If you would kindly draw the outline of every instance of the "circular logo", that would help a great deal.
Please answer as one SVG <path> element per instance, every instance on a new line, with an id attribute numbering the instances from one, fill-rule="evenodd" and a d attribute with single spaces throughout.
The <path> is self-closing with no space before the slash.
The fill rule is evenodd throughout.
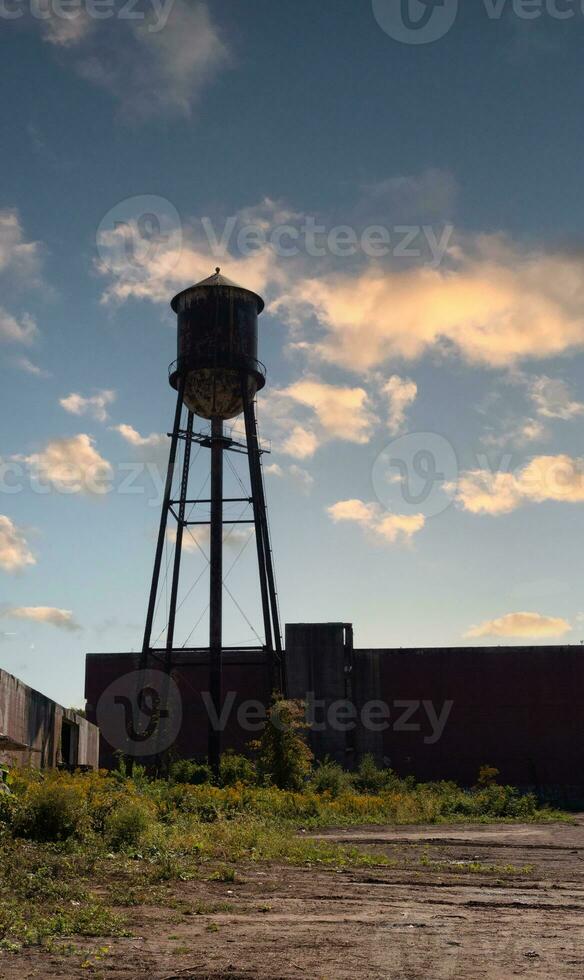
<path id="1" fill-rule="evenodd" d="M 458 0 L 372 0 L 373 13 L 378 23 L 385 33 L 400 42 L 412 45 L 426 44 L 434 42 L 446 35 L 455 22 L 458 11 Z"/>
<path id="2" fill-rule="evenodd" d="M 96 720 L 103 736 L 112 747 L 126 755 L 134 757 L 144 757 L 160 754 L 172 746 L 176 740 L 182 724 L 182 703 L 179 689 L 171 676 L 162 670 L 149 669 L 132 671 L 115 680 L 102 694 L 96 708 Z"/>
<path id="3" fill-rule="evenodd" d="M 164 278 L 175 268 L 180 258 L 183 239 L 181 222 L 177 209 L 166 198 L 150 195 L 140 195 L 121 201 L 105 215 L 98 228 L 96 238 L 100 272 L 110 274 L 123 281 L 143 281 Z"/>
<path id="4" fill-rule="evenodd" d="M 373 488 L 379 502 L 391 512 L 409 515 L 423 514 L 427 519 L 443 512 L 451 505 L 453 490 L 458 478 L 458 462 L 455 451 L 447 439 L 437 433 L 411 433 L 397 438 L 384 448 L 375 461 L 372 472 Z"/>

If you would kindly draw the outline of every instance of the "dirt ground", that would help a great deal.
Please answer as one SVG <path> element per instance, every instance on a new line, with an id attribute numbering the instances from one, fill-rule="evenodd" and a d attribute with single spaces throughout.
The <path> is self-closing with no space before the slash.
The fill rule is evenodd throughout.
<path id="1" fill-rule="evenodd" d="M 143 906 L 126 909 L 133 938 L 62 942 L 55 952 L 34 950 L 0 954 L 1 980 L 93 977 L 162 980 L 298 980 L 352 980 L 384 978 L 411 980 L 541 978 L 584 978 L 584 814 L 573 824 L 359 828 L 322 835 L 390 856 L 394 866 L 345 871 L 321 868 L 240 867 L 235 881 L 183 881 L 172 885 L 172 907 Z"/>

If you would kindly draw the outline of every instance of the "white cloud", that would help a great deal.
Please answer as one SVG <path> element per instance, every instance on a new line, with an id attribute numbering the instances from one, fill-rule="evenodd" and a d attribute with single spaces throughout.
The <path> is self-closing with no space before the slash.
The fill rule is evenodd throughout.
<path id="1" fill-rule="evenodd" d="M 404 515 L 388 513 L 381 508 L 379 504 L 367 503 L 357 499 L 338 502 L 328 507 L 327 511 L 334 523 L 349 522 L 355 523 L 379 540 L 387 544 L 402 543 L 410 543 L 415 535 L 425 527 L 425 519 L 422 514 Z"/>
<path id="2" fill-rule="evenodd" d="M 81 628 L 74 618 L 72 611 L 52 607 L 39 606 L 35 607 L 14 607 L 4 610 L 0 615 L 5 617 L 31 621 L 37 623 L 46 623 L 67 631 L 79 631 Z"/>
<path id="3" fill-rule="evenodd" d="M 314 478 L 310 472 L 303 468 L 295 464 L 283 467 L 276 463 L 263 467 L 264 474 L 281 479 L 291 478 L 299 487 L 303 493 L 309 494 L 315 482 Z"/>
<path id="4" fill-rule="evenodd" d="M 88 36 L 92 28 L 97 22 L 89 16 L 89 12 L 81 6 L 67 11 L 63 8 L 57 12 L 49 3 L 46 10 L 46 15 L 40 23 L 44 41 L 48 43 L 61 48 L 73 47 Z"/>
<path id="5" fill-rule="evenodd" d="M 288 468 L 288 472 L 291 477 L 298 485 L 303 493 L 309 494 L 314 484 L 314 477 L 305 469 L 294 464 Z"/>
<path id="6" fill-rule="evenodd" d="M 117 394 L 112 390 L 100 390 L 96 395 L 88 397 L 84 397 L 77 393 L 72 393 L 59 401 L 60 405 L 69 413 L 79 416 L 86 414 L 93 416 L 97 420 L 101 422 L 106 421 L 108 417 L 107 406 L 111 405 L 115 400 Z"/>
<path id="7" fill-rule="evenodd" d="M 98 239 L 100 257 L 96 264 L 97 273 L 111 280 L 102 297 L 102 302 L 124 302 L 130 299 L 145 300 L 167 306 L 171 295 L 188 285 L 206 278 L 213 272 L 218 260 L 207 243 L 185 228 L 182 235 L 169 235 L 169 243 L 160 242 L 148 249 L 138 248 L 133 250 L 131 264 L 128 260 L 128 243 L 143 243 L 143 237 L 135 221 L 127 221 L 123 227 L 101 232 Z M 264 293 L 268 282 L 278 281 L 279 273 L 274 264 L 273 253 L 269 247 L 263 247 L 253 254 L 242 258 L 227 256 L 224 270 L 233 281 L 244 283 L 246 287 L 259 293 Z"/>
<path id="8" fill-rule="evenodd" d="M 404 424 L 407 410 L 417 398 L 418 390 L 416 383 L 407 378 L 402 379 L 397 375 L 393 375 L 382 388 L 382 392 L 387 396 L 389 404 L 389 416 L 388 423 L 390 431 L 394 434 L 398 433 Z"/>
<path id="9" fill-rule="evenodd" d="M 182 549 L 188 553 L 203 553 L 208 557 L 210 542 L 210 528 L 206 526 L 184 528 Z M 234 526 L 230 528 L 226 519 L 223 534 L 223 543 L 225 548 L 234 550 L 242 548 L 255 533 L 252 525 L 246 528 L 242 528 Z M 167 538 L 173 545 L 176 540 L 176 527 L 170 527 L 167 531 Z"/>
<path id="10" fill-rule="evenodd" d="M 283 442 L 281 446 L 281 451 L 286 454 L 299 459 L 303 459 L 311 457 L 314 455 L 319 445 L 319 440 L 314 432 L 300 425 L 294 425 L 290 434 Z"/>
<path id="11" fill-rule="evenodd" d="M 493 367 L 507 367 L 523 359 L 542 359 L 584 346 L 584 261 L 581 256 L 523 250 L 501 235 L 472 237 L 450 248 L 447 263 L 440 269 L 422 267 L 385 269 L 372 264 L 366 270 L 299 280 L 277 299 L 274 308 L 285 313 L 295 330 L 304 331 L 303 348 L 309 355 L 357 371 L 368 371 L 393 358 L 415 361 L 431 350 L 454 351 L 469 363 Z M 306 327 L 312 317 L 325 334 L 315 339 L 312 330 Z"/>
<path id="12" fill-rule="evenodd" d="M 0 515 L 0 568 L 8 572 L 18 572 L 29 566 L 36 564 L 36 559 L 30 550 L 23 532 L 5 515 Z"/>
<path id="13" fill-rule="evenodd" d="M 156 116 L 177 114 L 189 117 L 205 86 L 229 62 L 228 51 L 205 3 L 174 0 L 166 23 L 160 30 L 154 15 L 146 20 L 119 20 L 106 23 L 93 31 L 75 63 L 77 71 L 86 80 L 108 91 L 118 102 L 125 118 L 134 121 L 142 121 Z"/>
<path id="14" fill-rule="evenodd" d="M 320 446 L 331 440 L 341 440 L 363 445 L 369 441 L 374 425 L 378 420 L 371 410 L 369 397 L 364 388 L 329 384 L 312 377 L 304 377 L 285 388 L 272 390 L 269 397 L 261 400 L 261 415 L 263 425 L 274 432 L 277 447 L 280 451 L 297 459 L 307 459 L 313 456 Z"/>
<path id="15" fill-rule="evenodd" d="M 111 428 L 120 434 L 125 441 L 136 448 L 149 448 L 160 447 L 167 444 L 167 438 L 162 434 L 153 433 L 147 436 L 143 436 L 132 426 L 128 424 L 120 424 Z"/>
<path id="16" fill-rule="evenodd" d="M 49 377 L 49 372 L 43 369 L 33 362 L 28 357 L 22 356 L 21 357 L 15 358 L 13 362 L 17 368 L 29 374 L 39 377 Z"/>
<path id="17" fill-rule="evenodd" d="M 81 493 L 103 494 L 109 491 L 108 481 L 113 472 L 111 464 L 101 456 L 95 448 L 94 440 L 88 434 L 81 434 L 68 438 L 56 439 L 49 442 L 42 452 L 16 458 L 28 464 L 37 478 L 46 483 L 52 484 L 54 488 L 63 493 Z"/>
<path id="18" fill-rule="evenodd" d="M 456 502 L 470 513 L 497 515 L 510 513 L 524 503 L 552 501 L 570 503 L 584 503 L 584 460 L 561 454 L 554 456 L 537 456 L 516 473 L 480 469 L 468 471 L 462 474 L 456 485 L 449 485 L 448 489 L 454 491 Z"/>
<path id="19" fill-rule="evenodd" d="M 538 414 L 546 418 L 553 419 L 568 420 L 584 414 L 584 404 L 574 399 L 567 384 L 560 379 L 554 379 L 544 375 L 529 379 L 528 384 L 529 395 L 536 407 Z"/>
<path id="20" fill-rule="evenodd" d="M 18 212 L 14 209 L 2 209 L 0 213 L 0 273 L 8 272 L 22 280 L 26 280 L 28 284 L 38 285 L 38 276 L 40 260 L 40 246 L 39 242 L 26 241 Z"/>
<path id="21" fill-rule="evenodd" d="M 521 638 L 560 637 L 571 631 L 572 627 L 567 621 L 561 618 L 548 617 L 537 613 L 525 612 L 509 613 L 501 618 L 494 619 L 472 627 L 466 632 L 465 637 L 474 639 L 479 638 L 492 637 L 509 638 L 514 637 Z"/>
<path id="22" fill-rule="evenodd" d="M 546 427 L 539 419 L 530 418 L 505 420 L 500 431 L 490 428 L 482 438 L 482 442 L 486 445 L 499 448 L 511 444 L 522 446 L 532 442 L 540 442 L 548 438 L 549 433 Z"/>
<path id="23" fill-rule="evenodd" d="M 19 319 L 14 316 L 0 306 L 0 341 L 12 343 L 19 343 L 29 347 L 38 335 L 38 329 L 35 321 L 33 317 L 27 314 L 23 314 Z"/>
<path id="24" fill-rule="evenodd" d="M 389 212 L 392 216 L 392 223 L 421 216 L 428 218 L 433 216 L 440 217 L 451 217 L 458 192 L 458 186 L 452 174 L 434 169 L 430 169 L 420 174 L 389 177 L 377 182 L 364 185 L 363 190 L 365 194 L 375 205 L 377 214 Z"/>

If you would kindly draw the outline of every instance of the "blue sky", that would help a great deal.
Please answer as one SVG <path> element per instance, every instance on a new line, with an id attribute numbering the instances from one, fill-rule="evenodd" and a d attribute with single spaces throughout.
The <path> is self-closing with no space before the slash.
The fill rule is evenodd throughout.
<path id="1" fill-rule="evenodd" d="M 446 3 L 452 26 L 432 43 L 399 28 L 400 0 L 279 4 L 220 2 L 70 2 L 68 18 L 57 0 L 5 0 L 0 13 L 2 176 L 0 192 L 0 664 L 64 703 L 81 703 L 85 651 L 139 649 L 150 579 L 173 397 L 165 372 L 176 351 L 171 295 L 221 266 L 226 275 L 263 293 L 268 306 L 260 321 L 260 355 L 268 368 L 268 385 L 259 402 L 261 431 L 274 450 L 264 461 L 283 620 L 354 621 L 358 646 L 479 645 L 494 643 L 581 642 L 581 577 L 584 296 L 581 171 L 584 19 L 579 4 Z M 260 629 L 253 542 L 235 532 L 226 543 L 229 588 L 255 629 Z M 205 643 L 206 580 L 204 576 L 182 607 L 177 639 Z M 226 642 L 256 642 L 252 628 L 227 596 Z M 182 597 L 205 568 L 203 537 L 186 554 Z M 207 461 L 202 452 L 194 468 L 194 483 L 204 487 Z M 411 0 L 411 15 L 421 18 L 426 6 Z M 164 630 L 164 596 L 156 632 Z"/>

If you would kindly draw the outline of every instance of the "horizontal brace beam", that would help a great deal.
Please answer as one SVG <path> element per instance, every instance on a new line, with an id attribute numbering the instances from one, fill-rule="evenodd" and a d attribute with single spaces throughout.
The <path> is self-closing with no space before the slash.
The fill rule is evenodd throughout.
<path id="1" fill-rule="evenodd" d="M 228 439 L 223 439 L 223 450 L 248 455 L 248 449 L 245 444 L 236 442 Z M 197 433 L 192 435 L 192 441 L 195 442 L 205 448 L 211 448 L 211 437 L 207 434 Z M 261 455 L 266 454 L 271 454 L 272 450 L 259 447 L 259 451 Z M 178 434 L 179 439 L 184 440 L 187 436 L 186 431 L 180 430 Z M 168 437 L 172 437 L 172 433 L 167 433 Z"/>
<path id="2" fill-rule="evenodd" d="M 253 501 L 252 497 L 240 498 L 223 498 L 223 503 L 247 503 L 251 504 Z M 185 500 L 185 505 L 207 504 L 211 503 L 211 499 L 200 499 L 196 500 Z M 181 502 L 177 500 L 173 500 L 169 502 L 172 505 L 176 505 Z"/>
<path id="3" fill-rule="evenodd" d="M 238 520 L 232 521 L 227 518 L 224 522 L 226 526 L 229 526 L 237 524 L 254 524 L 254 520 Z M 211 522 L 209 521 L 185 521 L 184 524 L 185 527 L 192 526 L 209 526 Z"/>

